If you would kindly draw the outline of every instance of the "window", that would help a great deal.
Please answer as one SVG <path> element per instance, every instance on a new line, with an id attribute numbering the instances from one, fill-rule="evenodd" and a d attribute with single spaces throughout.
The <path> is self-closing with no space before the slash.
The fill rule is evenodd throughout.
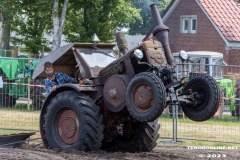
<path id="1" fill-rule="evenodd" d="M 197 16 L 195 15 L 190 15 L 186 16 L 181 16 L 181 28 L 180 26 L 181 30 L 181 33 L 186 34 L 194 34 L 196 33 L 197 25 Z"/>
<path id="2" fill-rule="evenodd" d="M 104 67 L 106 66 L 115 60 L 116 60 L 115 54 L 113 53 L 111 49 L 107 49 L 105 50 L 101 49 L 97 50 L 93 49 L 80 49 L 78 50 L 80 54 L 86 62 L 90 67 Z"/>

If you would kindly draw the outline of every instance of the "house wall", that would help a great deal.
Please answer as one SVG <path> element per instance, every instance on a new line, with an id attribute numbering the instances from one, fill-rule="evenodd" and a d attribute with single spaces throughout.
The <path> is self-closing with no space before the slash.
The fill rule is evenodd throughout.
<path id="1" fill-rule="evenodd" d="M 234 65 L 240 65 L 240 50 L 231 50 L 228 52 L 229 56 L 229 64 Z M 238 73 L 240 70 L 240 69 L 238 69 Z"/>
<path id="2" fill-rule="evenodd" d="M 172 52 L 179 52 L 180 50 L 191 51 L 204 51 L 202 50 L 220 52 L 224 54 L 224 60 L 228 63 L 230 62 L 229 57 L 225 50 L 225 43 L 210 21 L 207 17 L 203 12 L 199 6 L 195 1 L 196 0 L 181 0 L 178 5 L 168 18 L 164 23 L 164 24 L 170 28 L 169 37 L 169 41 Z M 197 15 L 197 33 L 195 34 L 181 34 L 180 31 L 180 16 L 183 15 Z"/>

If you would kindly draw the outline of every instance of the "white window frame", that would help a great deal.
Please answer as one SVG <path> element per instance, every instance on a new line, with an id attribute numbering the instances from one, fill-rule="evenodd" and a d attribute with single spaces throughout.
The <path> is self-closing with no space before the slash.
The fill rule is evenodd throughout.
<path id="1" fill-rule="evenodd" d="M 185 34 L 196 34 L 197 32 L 197 15 L 183 15 L 181 16 L 180 17 L 180 33 Z M 196 21 L 195 28 L 194 30 L 193 28 L 193 24 L 194 20 Z M 187 29 L 185 29 L 186 23 L 187 21 Z"/>

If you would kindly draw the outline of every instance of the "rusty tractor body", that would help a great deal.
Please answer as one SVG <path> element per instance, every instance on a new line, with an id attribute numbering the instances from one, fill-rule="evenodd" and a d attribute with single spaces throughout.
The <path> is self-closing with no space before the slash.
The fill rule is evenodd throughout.
<path id="1" fill-rule="evenodd" d="M 176 80 L 175 65 L 171 51 L 168 42 L 168 28 L 163 24 L 156 5 L 151 5 L 152 13 L 155 25 L 142 42 L 132 50 L 128 51 L 124 36 L 121 32 L 116 34 L 118 46 L 122 56 L 117 58 L 112 49 L 114 45 L 106 44 L 88 43 L 90 44 L 74 43 L 60 48 L 51 53 L 38 65 L 33 74 L 33 78 L 43 78 L 44 76 L 42 65 L 47 61 L 53 62 L 56 71 L 61 71 L 81 79 L 79 84 L 66 84 L 62 85 L 48 95 L 42 108 L 40 119 L 40 129 L 43 142 L 46 147 L 54 148 L 75 149 L 87 151 L 102 149 L 112 151 L 142 152 L 151 151 L 157 144 L 156 142 L 159 137 L 158 131 L 160 127 L 158 120 L 164 109 L 169 105 L 176 105 L 181 104 L 183 110 L 187 117 L 195 121 L 204 121 L 210 119 L 216 111 L 220 100 L 220 90 L 215 80 L 209 76 L 200 74 L 189 77 L 187 82 Z M 176 90 L 182 86 L 184 89 L 180 96 L 176 94 Z"/>

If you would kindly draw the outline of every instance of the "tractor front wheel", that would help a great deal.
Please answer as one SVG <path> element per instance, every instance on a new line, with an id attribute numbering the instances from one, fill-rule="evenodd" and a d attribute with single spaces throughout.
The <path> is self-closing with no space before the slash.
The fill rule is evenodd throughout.
<path id="1" fill-rule="evenodd" d="M 127 88 L 127 95 L 126 93 L 127 101 L 127 108 L 131 116 L 138 121 L 143 122 L 148 122 L 156 120 L 162 113 L 166 105 L 166 90 L 160 78 L 159 78 L 154 74 L 146 72 L 142 72 L 144 73 L 137 74 L 131 81 Z"/>
<path id="2" fill-rule="evenodd" d="M 218 109 L 220 102 L 221 95 L 221 91 L 217 83 L 211 76 L 199 74 L 199 75 L 192 77 L 186 84 L 183 90 L 185 92 L 190 91 L 192 95 L 189 95 L 189 100 L 193 103 L 187 104 L 185 104 L 181 105 L 184 112 L 186 116 L 192 120 L 197 121 L 204 121 L 209 119 L 214 116 Z"/>

